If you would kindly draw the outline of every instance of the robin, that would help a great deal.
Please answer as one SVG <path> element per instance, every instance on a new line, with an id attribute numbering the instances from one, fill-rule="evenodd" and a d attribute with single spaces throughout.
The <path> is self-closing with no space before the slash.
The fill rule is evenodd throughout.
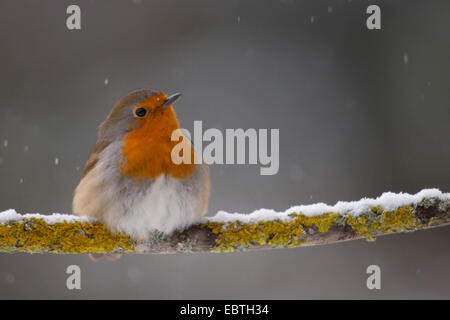
<path id="1" fill-rule="evenodd" d="M 190 142 L 192 162 L 175 164 L 171 156 L 172 149 L 178 142 L 171 139 L 173 132 L 180 128 L 173 106 L 181 94 L 177 93 L 169 96 L 161 92 L 150 89 L 141 89 L 129 93 L 116 104 L 107 118 L 100 126 L 98 132 L 98 139 L 85 166 L 81 181 L 75 191 L 73 202 L 73 211 L 76 215 L 92 217 L 104 223 L 110 231 L 124 233 L 135 239 L 147 238 L 154 231 L 169 234 L 176 230 L 185 228 L 199 220 L 207 211 L 210 192 L 209 170 L 206 164 L 196 164 L 194 160 L 195 154 Z"/>

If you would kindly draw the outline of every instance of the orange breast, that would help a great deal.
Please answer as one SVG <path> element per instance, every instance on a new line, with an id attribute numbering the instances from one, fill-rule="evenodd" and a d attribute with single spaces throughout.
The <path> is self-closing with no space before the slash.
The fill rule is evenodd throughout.
<path id="1" fill-rule="evenodd" d="M 122 149 L 123 155 L 123 159 L 120 165 L 121 175 L 133 178 L 137 180 L 150 179 L 154 179 L 158 177 L 162 174 L 167 174 L 175 178 L 182 179 L 188 178 L 195 171 L 194 156 L 194 152 L 191 145 L 191 160 L 190 164 L 174 164 L 171 158 L 172 148 L 180 142 L 171 140 L 171 136 L 173 131 L 180 128 L 172 106 L 166 108 L 153 111 L 145 119 L 136 119 L 137 125 L 123 139 L 124 145 Z"/>

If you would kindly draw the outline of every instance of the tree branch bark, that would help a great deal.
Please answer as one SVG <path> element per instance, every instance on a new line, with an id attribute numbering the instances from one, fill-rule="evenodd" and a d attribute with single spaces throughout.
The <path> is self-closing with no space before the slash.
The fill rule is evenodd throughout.
<path id="1" fill-rule="evenodd" d="M 247 223 L 236 221 L 225 223 L 208 219 L 185 230 L 168 235 L 155 233 L 147 239 L 136 241 L 123 234 L 115 234 L 108 231 L 104 225 L 98 222 L 89 222 L 78 220 L 65 222 L 49 223 L 43 218 L 22 216 L 24 217 L 0 224 L 0 252 L 54 253 L 59 254 L 98 253 L 128 253 L 151 254 L 177 253 L 227 252 L 320 245 L 364 238 L 370 241 L 381 235 L 400 233 L 450 225 L 450 199 L 425 198 L 418 203 L 388 211 L 378 206 L 357 216 L 328 212 L 311 217 L 296 213 L 291 214 L 288 220 L 259 221 Z"/>

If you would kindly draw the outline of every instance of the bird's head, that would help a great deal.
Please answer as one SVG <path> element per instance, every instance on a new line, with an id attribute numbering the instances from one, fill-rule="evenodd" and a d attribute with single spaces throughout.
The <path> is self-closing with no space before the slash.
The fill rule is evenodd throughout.
<path id="1" fill-rule="evenodd" d="M 121 99 L 115 106 L 107 118 L 99 128 L 99 139 L 107 144 L 118 142 L 122 143 L 121 154 L 119 158 L 122 175 L 139 179 L 153 179 L 163 173 L 167 173 L 173 176 L 182 178 L 190 175 L 194 169 L 193 163 L 177 165 L 172 162 L 171 151 L 178 142 L 171 140 L 172 133 L 180 127 L 172 104 L 180 97 L 180 93 L 169 95 L 150 89 L 141 89 L 132 92 Z M 192 149 L 192 160 L 194 154 Z"/>

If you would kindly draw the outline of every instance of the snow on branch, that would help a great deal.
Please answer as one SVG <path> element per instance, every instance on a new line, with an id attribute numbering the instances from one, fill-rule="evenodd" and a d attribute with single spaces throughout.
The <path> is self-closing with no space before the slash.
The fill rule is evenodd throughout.
<path id="1" fill-rule="evenodd" d="M 375 199 L 363 199 L 352 202 L 338 202 L 334 207 L 322 203 L 293 207 L 284 212 L 262 209 L 249 214 L 233 214 L 220 212 L 213 217 L 204 218 L 200 223 L 185 230 L 168 235 L 156 232 L 146 239 L 136 241 L 126 235 L 109 232 L 102 223 L 86 218 L 62 214 L 45 215 L 35 214 L 20 215 L 14 209 L 0 213 L 0 252 L 56 253 L 61 254 L 94 253 L 158 253 L 197 252 L 225 252 L 318 245 L 363 238 L 373 242 L 376 236 L 395 233 L 408 232 L 450 224 L 450 194 L 434 189 L 425 189 L 414 195 L 388 192 Z"/>

